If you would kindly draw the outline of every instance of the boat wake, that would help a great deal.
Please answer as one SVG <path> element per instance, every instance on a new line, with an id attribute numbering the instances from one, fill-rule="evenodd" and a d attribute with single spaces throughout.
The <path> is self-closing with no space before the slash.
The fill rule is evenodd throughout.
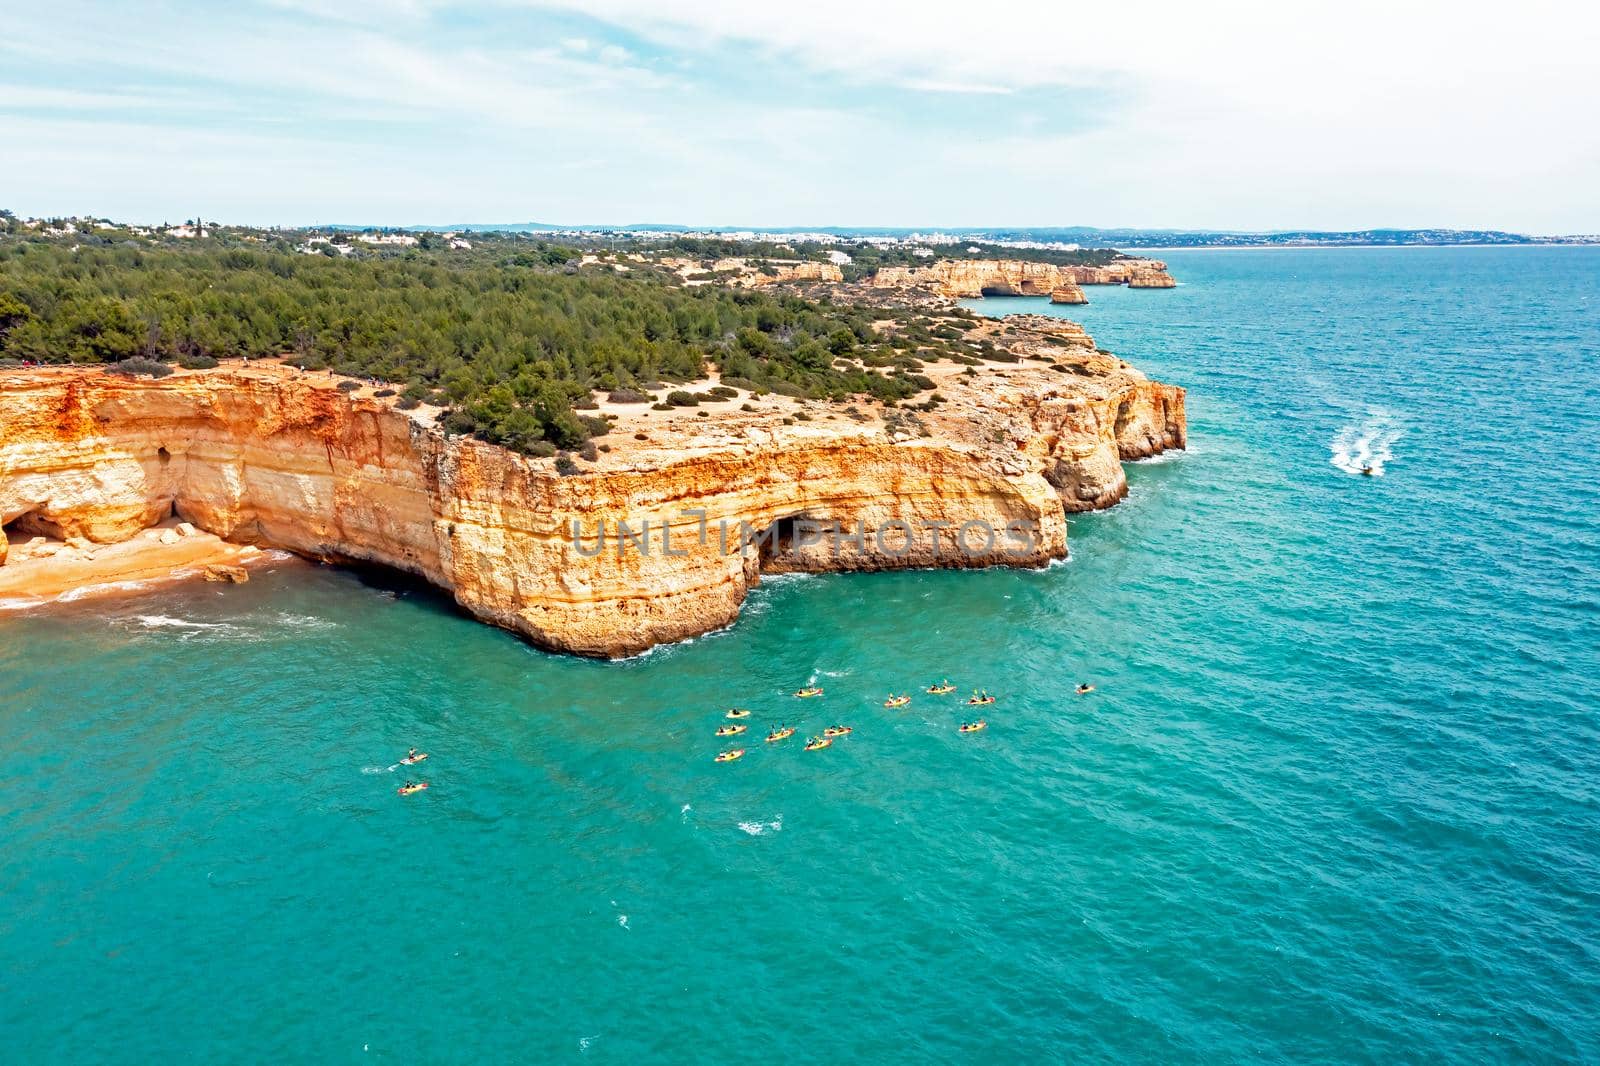
<path id="1" fill-rule="evenodd" d="M 1331 454 L 1330 462 L 1345 472 L 1358 475 L 1368 473 L 1372 476 L 1383 476 L 1385 464 L 1394 458 L 1393 446 L 1404 434 L 1404 427 L 1392 413 L 1382 408 L 1368 407 L 1366 419 L 1358 424 L 1347 425 L 1334 436 L 1330 444 Z"/>

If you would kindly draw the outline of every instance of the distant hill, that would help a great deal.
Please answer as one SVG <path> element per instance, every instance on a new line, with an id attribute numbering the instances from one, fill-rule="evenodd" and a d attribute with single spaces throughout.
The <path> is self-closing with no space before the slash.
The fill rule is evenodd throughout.
<path id="1" fill-rule="evenodd" d="M 1303 230 L 1260 233 L 1255 232 L 1114 229 L 1074 227 L 1058 229 L 1026 229 L 994 231 L 996 239 L 1051 241 L 1091 244 L 1107 244 L 1128 248 L 1228 247 L 1381 246 L 1506 245 L 1600 242 L 1600 237 L 1543 237 L 1493 230 L 1420 229 L 1373 229 L 1353 231 L 1325 231 Z"/>
<path id="2" fill-rule="evenodd" d="M 1373 229 L 1349 231 L 1292 230 L 1267 232 L 1081 227 L 974 228 L 970 227 L 706 226 L 655 223 L 558 225 L 536 222 L 496 224 L 469 223 L 446 226 L 409 226 L 400 228 L 437 231 L 514 232 L 540 232 L 561 231 L 691 233 L 830 234 L 845 238 L 884 237 L 904 238 L 916 234 L 944 234 L 977 240 L 1077 244 L 1089 247 L 1147 248 L 1401 246 L 1572 244 L 1600 244 L 1600 235 L 1537 236 L 1496 230 L 1422 229 Z"/>

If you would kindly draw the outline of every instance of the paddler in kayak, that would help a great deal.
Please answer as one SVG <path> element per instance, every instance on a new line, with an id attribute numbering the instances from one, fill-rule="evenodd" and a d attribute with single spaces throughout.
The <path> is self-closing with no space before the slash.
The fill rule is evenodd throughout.
<path id="1" fill-rule="evenodd" d="M 412 794 L 426 789 L 430 786 L 426 782 L 418 783 L 408 782 L 397 790 L 399 795 L 403 796 Z"/>
<path id="2" fill-rule="evenodd" d="M 730 725 L 717 728 L 714 736 L 721 737 L 731 736 L 741 734 L 747 730 L 748 726 L 742 724 L 738 725 Z"/>
<path id="3" fill-rule="evenodd" d="M 428 758 L 427 753 L 420 752 L 415 747 L 410 748 L 406 757 L 401 760 L 401 765 L 413 765 L 422 761 Z"/>
<path id="4" fill-rule="evenodd" d="M 808 740 L 803 750 L 808 752 L 822 749 L 830 746 L 833 742 L 832 737 L 814 737 Z"/>
<path id="5" fill-rule="evenodd" d="M 901 695 L 897 696 L 890 692 L 883 706 L 890 709 L 901 707 L 910 703 L 911 699 L 909 695 Z"/>
<path id="6" fill-rule="evenodd" d="M 768 743 L 778 742 L 793 736 L 796 731 L 793 727 L 784 726 L 774 731 L 767 736 L 766 741 Z"/>
<path id="7" fill-rule="evenodd" d="M 1082 695 L 1093 692 L 1096 688 L 1092 684 L 1086 683 L 1080 683 L 1075 690 L 1077 694 Z"/>
<path id="8" fill-rule="evenodd" d="M 822 695 L 824 690 L 820 687 L 807 687 L 796 691 L 792 694 L 797 698 L 809 698 Z"/>
<path id="9" fill-rule="evenodd" d="M 986 692 L 986 690 L 974 690 L 973 695 L 967 700 L 968 705 L 985 705 L 992 704 L 996 698 Z"/>
<path id="10" fill-rule="evenodd" d="M 959 733 L 972 733 L 980 731 L 987 727 L 986 720 L 980 719 L 976 721 L 962 724 L 959 728 Z"/>
<path id="11" fill-rule="evenodd" d="M 947 694 L 955 690 L 955 686 L 944 679 L 938 683 L 927 688 L 926 692 L 930 694 L 940 695 Z"/>
<path id="12" fill-rule="evenodd" d="M 727 719 L 742 719 L 750 716 L 751 712 L 747 709 L 742 709 L 737 708 L 729 709 L 726 713 Z"/>
<path id="13" fill-rule="evenodd" d="M 853 730 L 853 727 L 843 726 L 826 727 L 822 733 L 825 738 L 832 738 L 850 734 Z"/>

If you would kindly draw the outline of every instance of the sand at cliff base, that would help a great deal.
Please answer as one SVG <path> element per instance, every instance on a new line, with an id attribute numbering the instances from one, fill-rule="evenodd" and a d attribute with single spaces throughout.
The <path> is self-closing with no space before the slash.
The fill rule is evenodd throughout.
<path id="1" fill-rule="evenodd" d="M 0 610 L 24 609 L 63 599 L 75 599 L 125 592 L 154 583 L 202 578 L 208 566 L 240 567 L 269 558 L 269 554 L 253 546 L 234 544 L 198 529 L 180 536 L 175 520 L 144 530 L 120 544 L 96 544 L 79 541 L 67 543 L 11 533 L 8 557 L 0 570 Z"/>

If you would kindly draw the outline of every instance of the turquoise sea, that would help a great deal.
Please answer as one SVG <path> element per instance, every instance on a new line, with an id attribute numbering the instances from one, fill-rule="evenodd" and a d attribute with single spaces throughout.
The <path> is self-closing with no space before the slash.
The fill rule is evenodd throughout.
<path id="1" fill-rule="evenodd" d="M 21 1063 L 85 1062 L 1596 1062 L 1600 1048 L 1600 248 L 1170 252 L 1178 290 L 1089 289 L 1090 306 L 1060 309 L 1153 376 L 1188 387 L 1191 451 L 1131 468 L 1131 498 L 1111 512 L 1072 519 L 1072 560 L 1041 572 L 920 572 L 769 580 L 731 630 L 616 665 L 554 657 L 459 616 L 435 596 L 366 575 L 284 561 L 242 586 L 195 585 L 0 619 L 0 1060 Z M 712 730 L 730 705 L 753 707 L 751 736 L 788 721 L 802 736 L 718 766 Z M 997 693 L 986 733 L 958 736 L 962 707 L 919 691 L 942 676 Z M 433 754 L 417 773 L 431 790 L 400 799 L 397 760 L 412 744 Z M 856 729 L 828 751 L 801 753 L 798 740 L 834 721 Z M 1051 311 L 1042 300 L 990 299 L 984 312 Z M 883 710 L 886 692 L 915 691 L 907 711 Z M 814 678 L 827 695 L 799 702 L 787 693 Z"/>

